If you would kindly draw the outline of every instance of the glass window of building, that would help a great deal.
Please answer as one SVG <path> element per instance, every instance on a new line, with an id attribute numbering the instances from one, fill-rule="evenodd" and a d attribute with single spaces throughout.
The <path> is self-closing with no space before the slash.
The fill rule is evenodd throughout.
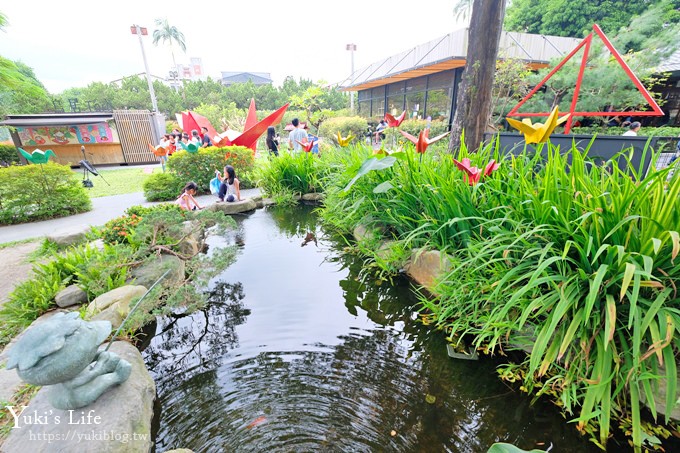
<path id="1" fill-rule="evenodd" d="M 390 113 L 395 116 L 400 114 L 404 109 L 404 99 L 405 85 L 403 81 L 398 83 L 387 85 L 387 112 L 385 113 Z"/>
<path id="2" fill-rule="evenodd" d="M 432 89 L 427 92 L 427 110 L 426 115 L 431 117 L 434 120 L 439 120 L 448 122 L 450 118 L 450 113 L 452 101 L 452 88 L 441 88 L 437 89 Z"/>

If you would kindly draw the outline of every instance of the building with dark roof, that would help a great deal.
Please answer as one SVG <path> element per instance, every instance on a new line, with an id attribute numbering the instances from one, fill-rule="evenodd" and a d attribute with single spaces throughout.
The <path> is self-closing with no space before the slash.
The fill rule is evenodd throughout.
<path id="1" fill-rule="evenodd" d="M 358 114 L 368 118 L 382 117 L 385 113 L 400 114 L 403 110 L 407 111 L 409 117 L 425 118 L 429 116 L 435 120 L 451 121 L 455 107 L 456 92 L 466 60 L 468 33 L 468 29 L 462 29 L 376 62 L 366 67 L 357 70 L 341 84 L 344 91 L 358 91 Z M 530 68 L 537 69 L 546 67 L 551 59 L 566 56 L 582 39 L 511 32 L 503 32 L 500 39 L 499 58 L 517 58 L 525 61 Z"/>
<path id="2" fill-rule="evenodd" d="M 270 73 L 258 72 L 221 72 L 221 83 L 226 86 L 238 83 L 246 83 L 251 80 L 253 84 L 258 85 L 273 84 Z"/>

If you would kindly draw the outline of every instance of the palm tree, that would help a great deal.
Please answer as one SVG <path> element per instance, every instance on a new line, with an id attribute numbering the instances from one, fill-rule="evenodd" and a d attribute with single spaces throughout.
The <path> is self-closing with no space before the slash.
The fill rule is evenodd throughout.
<path id="1" fill-rule="evenodd" d="M 185 38 L 182 32 L 175 26 L 171 26 L 168 22 L 167 18 L 163 19 L 155 19 L 155 25 L 160 28 L 153 31 L 153 44 L 157 46 L 160 41 L 164 43 L 168 43 L 170 47 L 173 61 L 173 70 L 176 70 L 177 66 L 175 60 L 173 48 L 173 42 L 177 44 L 183 52 L 186 52 Z"/>

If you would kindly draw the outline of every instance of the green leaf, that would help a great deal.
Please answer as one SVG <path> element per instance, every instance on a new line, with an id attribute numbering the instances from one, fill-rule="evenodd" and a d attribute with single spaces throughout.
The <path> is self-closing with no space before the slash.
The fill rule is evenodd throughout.
<path id="1" fill-rule="evenodd" d="M 357 173 L 343 190 L 343 192 L 347 192 L 354 184 L 358 179 L 373 170 L 382 170 L 390 167 L 398 160 L 392 156 L 388 156 L 381 159 L 375 158 L 369 158 L 362 164 Z"/>
<path id="2" fill-rule="evenodd" d="M 373 193 L 377 194 L 381 193 L 385 193 L 391 189 L 395 188 L 394 187 L 390 181 L 384 181 L 384 182 L 380 184 L 373 189 Z"/>
<path id="3" fill-rule="evenodd" d="M 626 263 L 623 279 L 621 284 L 620 299 L 618 300 L 622 301 L 629 286 L 633 276 L 636 268 L 634 264 L 630 263 Z"/>
<path id="4" fill-rule="evenodd" d="M 529 450 L 524 450 L 517 447 L 511 444 L 499 442 L 500 443 L 494 443 L 487 451 L 487 453 L 544 453 L 546 450 L 539 450 L 535 449 Z"/>
<path id="5" fill-rule="evenodd" d="M 609 344 L 613 339 L 614 335 L 614 331 L 616 326 L 616 304 L 613 296 L 608 294 L 606 297 L 606 315 L 605 324 L 606 340 L 604 346 L 604 350 L 606 351 Z"/>

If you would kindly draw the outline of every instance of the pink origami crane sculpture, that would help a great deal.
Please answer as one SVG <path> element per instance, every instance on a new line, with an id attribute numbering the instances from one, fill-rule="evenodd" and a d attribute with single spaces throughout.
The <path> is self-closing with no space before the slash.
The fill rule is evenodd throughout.
<path id="1" fill-rule="evenodd" d="M 459 169 L 465 173 L 465 177 L 467 180 L 470 186 L 472 186 L 478 183 L 483 175 L 488 177 L 491 173 L 499 168 L 500 164 L 495 162 L 495 160 L 491 160 L 486 166 L 483 172 L 478 168 L 471 166 L 471 162 L 469 158 L 463 158 L 461 163 L 455 159 L 453 159 L 455 164 Z"/>
<path id="2" fill-rule="evenodd" d="M 406 115 L 406 111 L 402 111 L 404 112 L 398 117 L 396 119 L 393 115 L 389 114 L 385 114 L 385 118 L 387 121 L 388 127 L 397 127 L 401 125 L 401 124 L 404 120 Z"/>
<path id="3" fill-rule="evenodd" d="M 262 134 L 266 131 L 268 127 L 279 123 L 282 119 L 289 104 L 289 102 L 259 122 L 257 120 L 255 102 L 252 98 L 243 132 L 239 133 L 238 131 L 228 130 L 218 135 L 213 135 L 213 144 L 218 147 L 231 146 L 242 146 L 247 147 L 255 151 L 257 141 Z"/>
<path id="4" fill-rule="evenodd" d="M 447 132 L 431 139 L 429 139 L 429 129 L 423 129 L 417 138 L 410 134 L 404 131 L 399 130 L 401 134 L 410 141 L 416 146 L 416 151 L 422 155 L 426 150 L 429 145 L 443 138 L 449 134 L 449 132 Z"/>

